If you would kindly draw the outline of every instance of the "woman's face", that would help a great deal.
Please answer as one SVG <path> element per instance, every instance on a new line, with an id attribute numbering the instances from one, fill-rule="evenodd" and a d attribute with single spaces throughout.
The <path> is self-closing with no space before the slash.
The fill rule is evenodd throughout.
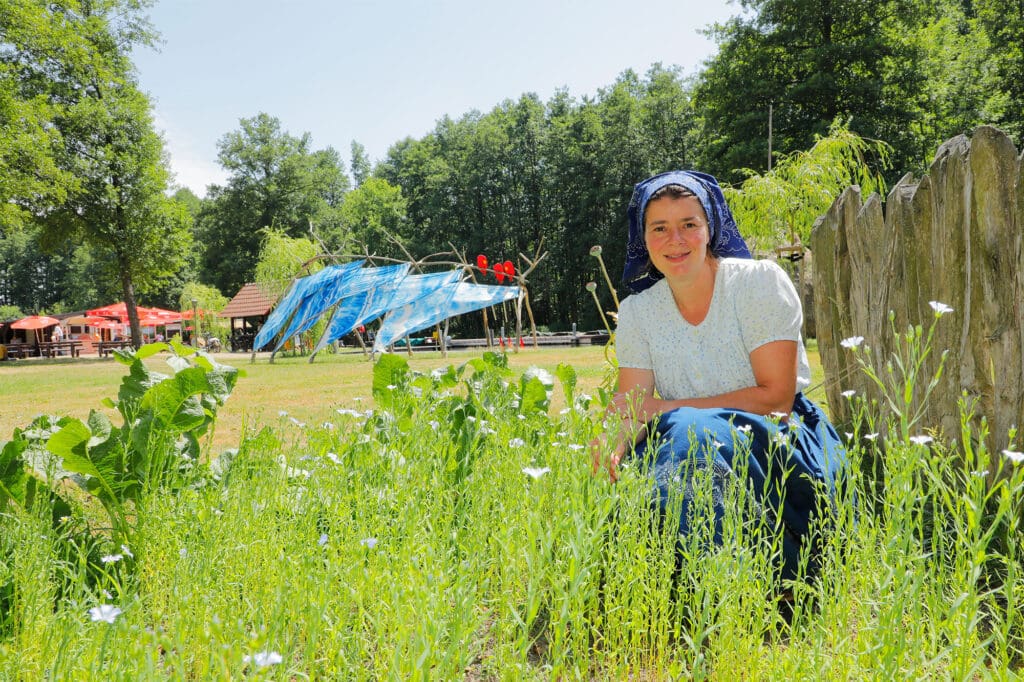
<path id="1" fill-rule="evenodd" d="M 669 280 L 686 280 L 698 273 L 705 262 L 708 251 L 709 235 L 708 222 L 700 201 L 695 197 L 664 197 L 648 203 L 645 213 L 645 241 L 652 264 Z"/>

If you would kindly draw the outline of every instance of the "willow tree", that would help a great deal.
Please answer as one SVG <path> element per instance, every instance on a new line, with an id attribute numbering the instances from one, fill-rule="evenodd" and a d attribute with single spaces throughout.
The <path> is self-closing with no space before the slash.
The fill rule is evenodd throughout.
<path id="1" fill-rule="evenodd" d="M 834 200 L 849 185 L 859 185 L 864 195 L 874 192 L 885 193 L 885 183 L 881 173 L 889 164 L 892 149 L 884 142 L 862 138 L 839 122 L 834 122 L 827 136 L 817 138 L 810 149 L 781 157 L 771 171 L 761 174 L 747 170 L 745 180 L 737 187 L 726 187 L 724 192 L 742 233 L 755 249 L 764 251 L 783 246 L 797 246 L 807 243 L 815 220 L 826 211 Z"/>

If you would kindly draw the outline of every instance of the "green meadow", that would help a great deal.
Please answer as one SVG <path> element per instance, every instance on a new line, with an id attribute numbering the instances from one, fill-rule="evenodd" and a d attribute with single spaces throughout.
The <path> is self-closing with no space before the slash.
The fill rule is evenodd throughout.
<path id="1" fill-rule="evenodd" d="M 151 346 L 113 362 L 26 362 L 0 368 L 5 396 L 18 396 L 2 412 L 5 442 L 0 461 L 0 677 L 7 679 L 837 679 L 1010 679 L 1019 673 L 1022 649 L 1020 554 L 1024 467 L 1017 452 L 988 453 L 964 415 L 964 432 L 943 438 L 880 424 L 856 395 L 850 471 L 814 532 L 816 576 L 781 585 L 774 576 L 782 531 L 766 519 L 742 484 L 729 489 L 723 546 L 714 547 L 707 523 L 680 539 L 654 513 L 643 462 L 630 462 L 617 485 L 591 473 L 588 443 L 600 431 L 606 366 L 602 348 L 436 356 L 387 355 L 371 366 L 359 354 L 249 362 L 241 356 L 197 357 L 189 349 Z M 888 386 L 899 406 L 904 386 Z"/>

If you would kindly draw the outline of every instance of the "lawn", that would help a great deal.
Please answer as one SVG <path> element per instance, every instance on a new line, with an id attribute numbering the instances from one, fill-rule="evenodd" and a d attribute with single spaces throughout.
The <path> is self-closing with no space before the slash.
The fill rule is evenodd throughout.
<path id="1" fill-rule="evenodd" d="M 360 352 L 321 354 L 311 364 L 305 356 L 279 355 L 271 365 L 268 354 L 260 354 L 252 364 L 249 354 L 223 353 L 216 355 L 217 361 L 240 368 L 245 374 L 239 381 L 231 398 L 219 414 L 211 448 L 216 453 L 228 447 L 237 447 L 244 426 L 279 421 L 281 411 L 303 422 L 320 423 L 336 408 L 363 409 L 371 402 L 372 366 Z M 9 437 L 15 427 L 25 427 L 37 414 L 67 415 L 85 419 L 92 409 L 102 410 L 112 417 L 116 412 L 99 404 L 103 398 L 114 398 L 126 368 L 112 359 L 80 358 L 60 358 L 0 362 L 0 394 L 4 398 L 0 413 L 0 442 Z M 607 365 L 603 346 L 529 348 L 508 353 L 509 366 L 520 371 L 533 364 L 551 371 L 560 363 L 571 364 L 578 373 L 581 390 L 593 392 L 603 379 Z M 449 365 L 458 365 L 480 355 L 482 351 L 453 351 L 446 360 L 436 351 L 416 351 L 410 360 L 412 369 L 425 372 Z M 823 404 L 822 373 L 816 347 L 813 341 L 808 346 L 813 375 L 811 396 Z M 170 372 L 160 356 L 147 361 L 147 365 L 157 371 Z M 564 408 L 561 393 L 555 391 L 552 410 Z"/>

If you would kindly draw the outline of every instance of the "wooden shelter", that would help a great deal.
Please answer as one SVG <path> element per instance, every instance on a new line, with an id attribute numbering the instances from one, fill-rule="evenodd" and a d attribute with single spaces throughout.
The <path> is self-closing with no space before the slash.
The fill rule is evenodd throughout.
<path id="1" fill-rule="evenodd" d="M 231 350 L 251 350 L 253 340 L 276 302 L 277 297 L 268 294 L 255 283 L 248 283 L 241 288 L 222 311 L 218 313 L 218 317 L 230 319 L 230 338 Z"/>

